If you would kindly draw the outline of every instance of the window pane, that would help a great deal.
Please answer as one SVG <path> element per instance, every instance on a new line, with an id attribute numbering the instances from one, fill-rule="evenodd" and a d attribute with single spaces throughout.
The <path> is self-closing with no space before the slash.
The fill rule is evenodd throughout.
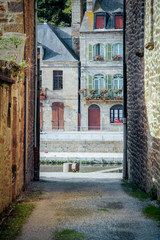
<path id="1" fill-rule="evenodd" d="M 100 75 L 96 75 L 94 78 L 94 88 L 98 90 L 99 90 L 103 88 L 104 88 L 104 76 Z"/>
<path id="2" fill-rule="evenodd" d="M 53 88 L 54 90 L 58 89 L 62 89 L 63 87 L 63 71 L 53 71 Z"/>
<path id="3" fill-rule="evenodd" d="M 39 74 L 40 80 L 39 78 L 40 82 L 40 88 L 42 88 L 42 70 L 40 70 L 40 76 Z"/>
<path id="4" fill-rule="evenodd" d="M 99 54 L 104 57 L 104 45 L 103 44 L 99 44 L 100 48 L 100 52 L 99 50 L 100 53 Z"/>
<path id="5" fill-rule="evenodd" d="M 115 16 L 115 28 L 120 29 L 124 28 L 123 27 L 123 19 L 122 15 L 117 16 L 119 15 Z"/>
<path id="6" fill-rule="evenodd" d="M 123 117 L 123 110 L 119 110 L 119 119 L 122 119 Z"/>
<path id="7" fill-rule="evenodd" d="M 104 15 L 97 15 L 96 18 L 96 27 L 97 29 L 101 29 L 104 28 Z"/>

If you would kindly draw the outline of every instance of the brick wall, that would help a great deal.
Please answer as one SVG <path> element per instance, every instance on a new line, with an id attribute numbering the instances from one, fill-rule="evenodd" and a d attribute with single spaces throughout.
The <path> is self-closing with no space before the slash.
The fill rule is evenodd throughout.
<path id="1" fill-rule="evenodd" d="M 24 57 L 29 64 L 25 76 L 21 80 L 18 76 L 14 78 L 14 83 L 10 83 L 1 79 L 0 80 L 0 212 L 14 199 L 20 194 L 24 186 L 24 182 L 26 186 L 33 177 L 34 143 L 34 63 L 34 51 L 35 45 L 34 38 L 35 40 L 34 31 L 34 1 L 24 0 L 25 1 L 17 0 L 4 0 L 0 0 L 0 35 L 3 36 L 3 34 L 9 32 L 12 37 L 12 33 L 26 33 L 26 45 Z M 1 60 L 4 58 L 1 54 Z M 26 170 L 24 176 L 24 169 Z"/>
<path id="2" fill-rule="evenodd" d="M 155 76 L 159 72 L 154 71 L 154 56 L 153 54 L 149 60 L 147 50 L 144 51 L 144 29 L 146 34 L 149 26 L 147 23 L 147 10 L 146 4 L 151 1 L 139 0 L 127 0 L 126 4 L 127 20 L 126 42 L 127 58 L 127 81 L 128 99 L 127 103 L 128 117 L 128 140 L 127 138 L 128 149 L 129 179 L 143 189 L 150 192 L 151 188 L 156 188 L 160 197 L 159 187 L 160 181 L 159 177 L 160 173 L 159 161 L 160 157 L 159 139 L 157 134 L 153 136 L 152 131 L 157 133 L 158 129 L 158 125 L 154 123 L 159 115 L 155 102 L 158 104 L 158 101 L 155 100 L 158 92 L 153 94 L 149 89 L 149 78 L 152 78 L 152 85 L 157 84 Z M 150 115 L 149 108 L 152 109 L 155 121 L 151 123 L 153 128 L 151 132 Z M 153 75 L 149 77 L 149 72 Z M 157 44 L 160 39 L 157 39 Z M 143 58 L 143 51 L 145 53 Z M 156 61 L 158 66 L 158 59 Z M 153 67 L 148 71 L 151 66 Z M 146 22 L 145 26 L 144 18 Z M 143 67 L 145 62 L 145 68 Z M 150 94 L 147 94 L 148 90 Z"/>

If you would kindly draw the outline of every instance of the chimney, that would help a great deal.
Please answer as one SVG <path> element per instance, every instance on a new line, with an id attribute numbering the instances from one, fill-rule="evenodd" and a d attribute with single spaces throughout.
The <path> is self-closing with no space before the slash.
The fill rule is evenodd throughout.
<path id="1" fill-rule="evenodd" d="M 95 7 L 96 0 L 87 0 L 86 4 L 87 6 L 86 7 L 87 11 L 92 12 L 94 9 L 94 5 Z"/>
<path id="2" fill-rule="evenodd" d="M 82 20 L 83 14 L 83 0 L 72 0 L 72 27 L 71 25 L 72 29 L 72 47 L 76 54 L 79 56 L 79 32 Z"/>

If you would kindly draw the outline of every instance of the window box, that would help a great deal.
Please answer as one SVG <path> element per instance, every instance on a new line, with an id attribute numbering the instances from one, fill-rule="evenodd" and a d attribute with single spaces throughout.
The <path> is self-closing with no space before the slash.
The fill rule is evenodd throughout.
<path id="1" fill-rule="evenodd" d="M 123 123 L 123 120 L 114 120 L 114 123 Z"/>
<path id="2" fill-rule="evenodd" d="M 83 97 L 84 95 L 86 101 L 94 100 L 103 101 L 119 101 L 123 100 L 122 91 L 124 90 L 120 89 L 114 89 L 116 90 L 108 89 L 99 89 L 101 90 L 93 89 L 89 89 L 89 90 L 85 88 L 79 90 L 79 94 L 83 94 Z M 117 94 L 121 94 L 121 96 L 115 95 L 115 91 L 116 93 Z"/>
<path id="3" fill-rule="evenodd" d="M 104 57 L 100 55 L 96 55 L 94 58 L 94 61 L 104 61 Z"/>
<path id="4" fill-rule="evenodd" d="M 123 59 L 122 55 L 117 55 L 113 56 L 113 61 L 122 61 Z"/>

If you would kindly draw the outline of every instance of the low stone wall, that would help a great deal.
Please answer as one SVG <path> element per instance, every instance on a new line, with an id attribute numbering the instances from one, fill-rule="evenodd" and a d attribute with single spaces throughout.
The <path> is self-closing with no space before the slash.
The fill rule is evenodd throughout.
<path id="1" fill-rule="evenodd" d="M 122 152 L 123 150 L 123 142 L 121 141 L 85 141 L 87 140 L 81 141 L 63 141 L 59 140 L 49 141 L 43 141 L 41 140 L 40 148 L 40 152 L 82 152 L 100 152 L 104 153 L 111 152 L 109 153 L 116 152 Z"/>

